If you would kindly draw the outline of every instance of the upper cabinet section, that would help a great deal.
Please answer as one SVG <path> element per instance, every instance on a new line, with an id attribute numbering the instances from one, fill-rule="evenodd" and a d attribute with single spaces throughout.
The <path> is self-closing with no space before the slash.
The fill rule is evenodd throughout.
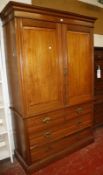
<path id="1" fill-rule="evenodd" d="M 69 106 L 86 102 L 92 100 L 93 96 L 93 83 L 92 76 L 93 78 L 92 55 L 93 51 L 92 46 L 93 25 L 96 18 L 87 17 L 75 14 L 44 8 L 37 7 L 29 5 L 18 3 L 10 2 L 1 13 L 1 16 L 3 23 L 5 37 L 6 49 L 6 54 L 7 66 L 9 77 L 10 90 L 12 98 L 11 102 L 11 107 L 17 112 L 23 116 L 27 117 L 63 108 Z M 17 93 L 13 97 L 14 88 Z"/>

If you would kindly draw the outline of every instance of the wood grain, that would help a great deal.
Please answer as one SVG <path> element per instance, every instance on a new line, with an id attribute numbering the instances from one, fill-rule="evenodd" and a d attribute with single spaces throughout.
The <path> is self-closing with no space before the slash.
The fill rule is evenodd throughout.
<path id="1" fill-rule="evenodd" d="M 66 155 L 92 142 L 93 140 L 93 132 L 92 128 L 93 122 L 93 50 L 93 27 L 95 18 L 87 17 L 70 13 L 23 4 L 13 2 L 9 2 L 5 9 L 1 13 L 1 17 L 3 22 L 6 58 L 8 79 L 11 102 L 10 107 L 12 112 L 15 143 L 15 152 L 17 157 L 28 173 L 31 173 Z"/>

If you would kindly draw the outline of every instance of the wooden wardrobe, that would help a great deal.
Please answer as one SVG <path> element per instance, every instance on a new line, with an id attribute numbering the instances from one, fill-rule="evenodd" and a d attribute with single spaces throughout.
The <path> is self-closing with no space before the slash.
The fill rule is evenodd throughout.
<path id="1" fill-rule="evenodd" d="M 12 112 L 14 133 L 15 145 L 15 154 L 27 172 L 31 173 L 62 157 L 90 143 L 94 140 L 92 127 L 93 125 L 93 82 L 93 65 L 94 67 L 93 58 L 93 27 L 95 18 L 83 16 L 62 11 L 45 8 L 13 2 L 9 2 L 8 4 L 1 13 L 1 17 L 3 25 L 5 45 L 6 61 L 10 98 L 11 96 L 10 107 Z"/>

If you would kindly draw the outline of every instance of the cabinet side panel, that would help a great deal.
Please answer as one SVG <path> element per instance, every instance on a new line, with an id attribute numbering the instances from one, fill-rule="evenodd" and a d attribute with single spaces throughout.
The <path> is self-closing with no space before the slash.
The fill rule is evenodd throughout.
<path id="1" fill-rule="evenodd" d="M 15 109 L 17 112 L 22 114 L 23 110 L 22 109 L 22 98 L 20 88 L 20 82 L 18 70 L 18 60 L 19 58 L 17 57 L 16 50 L 16 42 L 15 27 L 15 23 L 12 19 L 12 21 L 8 21 L 10 22 L 3 26 L 4 33 L 4 37 L 5 53 L 6 64 L 7 74 L 8 84 L 9 88 L 10 102 L 10 107 Z"/>
<path id="2" fill-rule="evenodd" d="M 24 159 L 26 163 L 29 163 L 29 151 L 27 139 L 26 129 L 25 124 L 25 120 L 23 120 L 21 116 L 20 116 L 15 112 L 12 111 L 12 115 L 13 127 L 14 141 L 15 145 L 15 149 L 16 155 L 19 155 L 19 158 L 20 156 L 23 161 Z"/>

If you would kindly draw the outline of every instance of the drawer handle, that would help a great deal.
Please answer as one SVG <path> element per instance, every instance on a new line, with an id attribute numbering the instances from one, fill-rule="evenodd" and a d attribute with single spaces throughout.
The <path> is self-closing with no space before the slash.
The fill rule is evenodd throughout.
<path id="1" fill-rule="evenodd" d="M 50 137 L 51 135 L 51 133 L 49 132 L 45 132 L 44 135 L 46 137 Z"/>
<path id="2" fill-rule="evenodd" d="M 47 123 L 52 119 L 50 117 L 46 117 L 42 120 L 43 123 Z"/>
<path id="3" fill-rule="evenodd" d="M 78 125 L 82 124 L 82 121 L 78 121 L 77 123 Z"/>
<path id="4" fill-rule="evenodd" d="M 76 111 L 79 115 L 80 114 L 83 112 L 83 108 L 81 107 L 80 107 L 76 109 Z"/>

